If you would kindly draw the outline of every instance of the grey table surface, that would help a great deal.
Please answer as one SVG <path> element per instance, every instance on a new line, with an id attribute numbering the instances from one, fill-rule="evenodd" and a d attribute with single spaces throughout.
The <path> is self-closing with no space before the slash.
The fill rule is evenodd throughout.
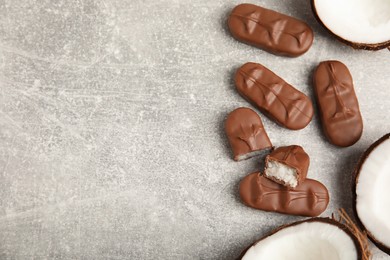
<path id="1" fill-rule="evenodd" d="M 279 57 L 236 41 L 229 34 L 226 27 L 227 13 L 241 1 L 227 0 L 75 0 L 71 1 L 29 0 L 0 0 L 0 259 L 234 259 L 249 244 L 279 225 L 303 218 L 253 210 L 240 203 L 237 191 L 239 180 L 262 167 L 261 158 L 238 162 L 233 161 L 223 129 L 223 121 L 229 111 L 241 106 L 250 106 L 235 92 L 232 76 L 236 68 L 247 61 L 261 62 L 297 88 L 312 97 L 311 73 L 320 61 L 334 59 L 344 62 L 351 70 L 365 125 L 363 136 L 357 144 L 348 148 L 336 148 L 324 140 L 317 113 L 309 126 L 299 131 L 288 131 L 262 116 L 267 131 L 275 146 L 301 144 L 311 156 L 310 177 L 321 181 L 328 187 L 331 197 L 329 206 L 322 216 L 328 216 L 341 206 L 351 212 L 351 172 L 362 152 L 375 140 L 390 131 L 389 115 L 390 53 L 386 50 L 375 52 L 357 51 L 338 42 L 319 26 L 312 14 L 308 0 L 282 1 L 267 0 L 249 1 L 302 19 L 311 25 L 315 33 L 315 42 L 307 53 L 297 58 Z M 374 259 L 390 258 L 373 247 Z"/>

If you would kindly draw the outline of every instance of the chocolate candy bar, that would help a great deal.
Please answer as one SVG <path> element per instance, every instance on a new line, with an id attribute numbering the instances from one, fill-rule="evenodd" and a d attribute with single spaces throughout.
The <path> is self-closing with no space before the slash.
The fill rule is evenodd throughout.
<path id="1" fill-rule="evenodd" d="M 263 49 L 269 52 L 276 54 L 294 57 L 301 55 L 307 51 L 311 47 L 313 40 L 313 30 L 304 22 L 292 17 L 267 9 L 251 4 L 240 4 L 233 9 L 228 19 L 228 24 L 231 34 L 238 40 L 243 42 Z"/>
<path id="2" fill-rule="evenodd" d="M 301 129 L 308 125 L 312 118 L 313 114 L 313 108 L 311 100 L 307 96 L 290 85 L 281 78 L 261 64 L 253 63 L 247 63 L 238 69 L 235 75 L 235 80 L 236 88 L 241 95 L 256 106 L 266 115 L 284 127 L 294 130 Z"/>
<path id="3" fill-rule="evenodd" d="M 238 161 L 246 159 L 261 154 L 262 150 L 266 149 L 268 150 L 272 148 L 271 142 L 267 134 L 264 129 L 261 119 L 258 114 L 251 109 L 242 107 L 235 110 L 230 113 L 227 118 L 225 122 L 225 130 L 234 155 L 234 160 Z"/>
<path id="4" fill-rule="evenodd" d="M 330 142 L 335 145 L 343 147 L 351 146 L 359 140 L 362 134 L 363 128 L 363 124 L 358 102 L 354 89 L 352 77 L 347 67 L 342 63 L 338 61 L 324 61 L 319 64 L 314 73 L 314 88 L 324 133 Z"/>
<path id="5" fill-rule="evenodd" d="M 250 207 L 266 211 L 270 211 L 287 214 L 313 217 L 321 214 L 326 209 L 329 202 L 329 196 L 327 188 L 321 183 L 315 180 L 307 179 L 293 190 L 292 190 L 269 179 L 263 176 L 258 171 L 247 176 L 240 182 L 239 191 L 242 202 L 246 205 Z"/>
<path id="6" fill-rule="evenodd" d="M 302 183 L 306 178 L 309 166 L 310 160 L 308 154 L 304 151 L 302 147 L 297 145 L 290 145 L 292 146 L 281 147 L 277 148 L 266 157 L 266 167 L 264 173 L 265 177 L 285 186 L 293 188 Z"/>

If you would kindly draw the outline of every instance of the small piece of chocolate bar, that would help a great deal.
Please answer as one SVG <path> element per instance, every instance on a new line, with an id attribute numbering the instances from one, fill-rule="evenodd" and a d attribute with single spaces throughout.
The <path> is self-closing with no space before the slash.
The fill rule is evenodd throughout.
<path id="1" fill-rule="evenodd" d="M 238 161 L 247 159 L 257 155 L 261 154 L 263 150 L 268 150 L 272 149 L 272 144 L 263 126 L 263 124 L 259 115 L 251 109 L 242 107 L 237 109 L 236 109 L 229 114 L 225 122 L 225 130 L 234 155 L 234 160 Z"/>
<path id="2" fill-rule="evenodd" d="M 306 178 L 309 166 L 310 160 L 308 155 L 301 146 L 295 145 L 290 145 L 292 146 L 279 147 L 276 149 L 266 157 L 265 176 L 266 177 L 278 183 L 288 187 L 293 188 L 302 183 Z"/>

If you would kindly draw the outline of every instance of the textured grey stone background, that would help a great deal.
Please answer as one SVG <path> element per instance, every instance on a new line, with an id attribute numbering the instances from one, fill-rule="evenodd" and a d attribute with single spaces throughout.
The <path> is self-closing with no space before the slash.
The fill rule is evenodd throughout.
<path id="1" fill-rule="evenodd" d="M 251 2 L 295 16 L 308 22 L 315 30 L 315 42 L 309 52 L 298 58 L 278 57 L 235 41 L 226 30 L 226 17 L 231 8 L 242 1 L 224 0 L 73 0 L 0 0 L 0 259 L 234 259 L 248 244 L 279 225 L 303 218 L 257 211 L 243 206 L 237 196 L 237 185 L 242 177 L 261 168 L 261 160 L 254 159 L 238 163 L 233 162 L 222 127 L 224 118 L 229 111 L 240 106 L 250 106 L 235 92 L 231 76 L 237 67 L 248 61 L 260 62 L 312 97 L 310 77 L 315 66 L 322 60 L 337 59 L 348 65 L 353 75 L 365 125 L 363 137 L 354 147 L 341 149 L 328 144 L 321 133 L 317 115 L 305 130 L 292 131 L 281 128 L 263 116 L 263 121 L 271 139 L 276 146 L 294 144 L 303 145 L 311 157 L 310 177 L 322 181 L 330 190 L 331 202 L 323 216 L 328 216 L 339 206 L 351 210 L 350 182 L 352 169 L 362 151 L 372 142 L 390 130 L 389 120 L 390 54 L 387 50 L 376 52 L 356 51 L 337 42 L 320 27 L 312 15 L 308 0 L 282 1 L 267 0 Z M 375 259 L 390 259 L 375 248 Z"/>

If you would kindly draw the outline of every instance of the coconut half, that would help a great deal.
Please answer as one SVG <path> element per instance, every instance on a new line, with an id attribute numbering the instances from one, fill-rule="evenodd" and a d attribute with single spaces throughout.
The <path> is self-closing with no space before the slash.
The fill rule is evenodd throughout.
<path id="1" fill-rule="evenodd" d="M 369 255 L 365 253 L 359 237 L 355 234 L 345 225 L 331 218 L 314 218 L 297 222 L 287 225 L 281 226 L 264 237 L 244 251 L 242 260 L 257 260 L 261 259 L 284 260 L 288 259 L 291 260 L 343 260 L 368 259 Z"/>
<path id="2" fill-rule="evenodd" d="M 328 31 L 334 35 L 341 41 L 357 49 L 376 50 L 386 48 L 390 46 L 390 0 L 311 0 L 313 12 L 317 19 Z"/>
<path id="3" fill-rule="evenodd" d="M 361 158 L 355 173 L 355 191 L 354 195 L 355 203 L 355 210 L 358 218 L 361 224 L 366 230 L 369 237 L 380 249 L 390 255 L 390 134 L 387 134 L 370 146 Z"/>

